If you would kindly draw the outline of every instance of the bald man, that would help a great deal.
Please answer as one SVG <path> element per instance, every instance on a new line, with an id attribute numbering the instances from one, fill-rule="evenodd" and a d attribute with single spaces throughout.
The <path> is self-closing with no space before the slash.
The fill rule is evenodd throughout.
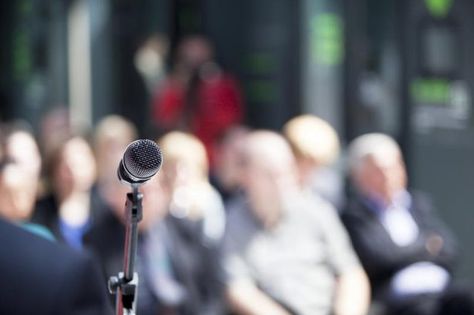
<path id="1" fill-rule="evenodd" d="M 290 147 L 280 135 L 269 131 L 256 131 L 250 133 L 245 140 L 244 161 L 242 179 L 246 197 L 230 205 L 228 223 L 225 237 L 223 266 L 226 274 L 227 298 L 234 312 L 238 314 L 298 314 L 302 315 L 335 314 L 365 314 L 367 310 L 369 292 L 368 281 L 351 247 L 350 242 L 333 208 L 327 203 L 309 194 L 302 194 L 298 187 L 295 168 L 295 162 Z"/>

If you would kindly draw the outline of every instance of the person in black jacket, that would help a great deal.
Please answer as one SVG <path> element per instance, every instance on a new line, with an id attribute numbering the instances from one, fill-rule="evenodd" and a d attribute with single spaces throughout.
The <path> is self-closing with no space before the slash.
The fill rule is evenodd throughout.
<path id="1" fill-rule="evenodd" d="M 6 314 L 27 315 L 31 314 L 42 315 L 59 315 L 63 314 L 86 315 L 101 315 L 112 314 L 112 310 L 107 300 L 105 284 L 102 280 L 99 270 L 90 257 L 36 235 L 19 227 L 0 220 L 0 271 L 2 279 L 0 283 L 0 314 Z"/>
<path id="2" fill-rule="evenodd" d="M 452 235 L 435 215 L 429 200 L 418 194 L 407 192 L 407 175 L 400 149 L 393 139 L 383 134 L 368 134 L 356 138 L 349 147 L 349 162 L 352 180 L 356 192 L 342 215 L 343 221 L 351 237 L 353 244 L 370 279 L 374 299 L 382 303 L 388 314 L 472 314 L 472 301 L 470 293 L 453 286 L 453 274 L 455 266 L 457 247 Z"/>

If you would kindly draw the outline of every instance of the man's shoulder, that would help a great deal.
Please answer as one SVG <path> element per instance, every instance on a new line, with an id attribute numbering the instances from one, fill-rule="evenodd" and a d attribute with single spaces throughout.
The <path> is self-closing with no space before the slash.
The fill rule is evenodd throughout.
<path id="1" fill-rule="evenodd" d="M 20 261 L 29 261 L 32 266 L 36 269 L 44 268 L 50 270 L 55 268 L 58 271 L 63 269 L 68 262 L 76 262 L 82 259 L 83 255 L 70 248 L 65 245 L 48 240 L 18 226 L 8 223 L 4 221 L 0 221 L 0 241 L 3 244 L 0 248 L 0 256 L 5 257 L 10 257 L 10 259 L 3 259 L 2 262 L 5 263 L 13 262 L 16 258 Z"/>
<path id="2" fill-rule="evenodd" d="M 0 249 L 0 267 L 3 277 L 0 283 L 0 291 L 4 292 L 3 298 L 0 302 L 0 313 L 13 313 L 9 310 L 15 310 L 14 314 L 47 314 L 55 310 L 64 310 L 71 307 L 81 307 L 75 304 L 76 300 L 88 302 L 90 300 L 99 301 L 105 297 L 105 283 L 103 293 L 101 289 L 101 284 L 97 282 L 98 270 L 91 257 L 60 244 L 45 239 L 10 223 L 0 220 L 0 241 L 2 245 Z M 91 291 L 88 293 L 82 284 L 89 281 Z"/>

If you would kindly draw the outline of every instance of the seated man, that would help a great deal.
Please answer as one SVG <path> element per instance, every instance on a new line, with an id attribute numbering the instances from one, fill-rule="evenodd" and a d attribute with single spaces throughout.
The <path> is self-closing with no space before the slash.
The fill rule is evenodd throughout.
<path id="1" fill-rule="evenodd" d="M 230 205 L 228 211 L 228 222 L 225 235 L 223 265 L 226 276 L 226 292 L 229 304 L 236 314 L 298 314 L 302 315 L 335 314 L 365 314 L 367 310 L 369 291 L 368 282 L 336 213 L 329 204 L 310 194 L 304 194 L 298 187 L 296 176 L 295 163 L 290 147 L 280 135 L 269 131 L 256 131 L 250 133 L 245 140 L 242 181 L 246 196 Z"/>
<path id="2" fill-rule="evenodd" d="M 342 217 L 352 239 L 353 244 L 368 274 L 372 286 L 374 299 L 381 301 L 389 314 L 469 314 L 469 299 L 450 290 L 455 254 L 455 245 L 451 236 L 431 212 L 432 207 L 427 200 L 416 194 L 412 194 L 407 191 L 407 176 L 400 149 L 394 139 L 382 134 L 367 134 L 355 139 L 349 147 L 349 161 L 352 181 L 355 186 L 356 193 Z M 454 303 L 447 303 L 448 300 L 457 301 Z"/>

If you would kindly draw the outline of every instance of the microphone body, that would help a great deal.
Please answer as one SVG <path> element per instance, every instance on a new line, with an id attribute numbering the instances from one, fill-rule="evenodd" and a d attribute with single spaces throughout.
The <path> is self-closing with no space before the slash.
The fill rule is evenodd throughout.
<path id="1" fill-rule="evenodd" d="M 120 181 L 133 185 L 139 185 L 144 183 L 156 174 L 160 168 L 162 163 L 162 154 L 160 148 L 154 141 L 146 139 L 141 139 L 133 142 L 128 145 L 120 162 L 117 170 L 117 174 Z"/>

